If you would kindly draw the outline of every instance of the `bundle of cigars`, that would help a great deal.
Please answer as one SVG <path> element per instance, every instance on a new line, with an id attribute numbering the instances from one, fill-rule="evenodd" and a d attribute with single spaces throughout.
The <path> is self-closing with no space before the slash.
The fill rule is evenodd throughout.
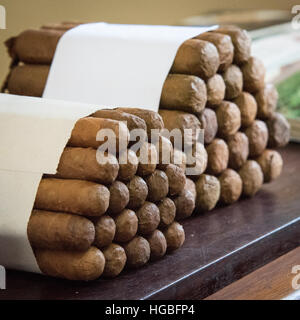
<path id="1" fill-rule="evenodd" d="M 185 237 L 183 228 L 178 222 L 192 215 L 212 210 L 218 205 L 230 205 L 244 197 L 254 196 L 263 185 L 276 179 L 282 171 L 283 159 L 276 149 L 285 146 L 289 140 L 289 125 L 284 116 L 276 112 L 277 92 L 273 85 L 265 82 L 265 68 L 259 59 L 251 56 L 251 41 L 246 31 L 234 26 L 222 26 L 184 42 L 179 48 L 162 90 L 159 113 L 133 108 L 120 108 L 112 110 L 100 110 L 90 117 L 79 120 L 61 157 L 56 176 L 44 178 L 41 182 L 28 228 L 28 235 L 41 269 L 45 274 L 76 280 L 90 280 L 101 276 L 115 277 L 126 267 L 140 267 L 149 261 L 163 257 L 166 252 L 176 250 L 183 244 Z M 28 30 L 5 42 L 12 60 L 10 72 L 3 86 L 3 91 L 13 94 L 42 97 L 53 56 L 60 37 L 68 30 L 79 24 L 68 22 L 43 26 L 38 30 Z M 139 154 L 132 151 L 128 146 L 126 154 L 129 164 L 123 165 L 119 162 L 121 155 L 102 154 L 110 159 L 109 163 L 102 167 L 96 160 L 96 150 L 100 143 L 94 138 L 100 127 L 116 129 L 115 122 L 121 125 L 118 130 L 123 130 L 122 138 L 128 139 L 130 129 L 144 128 L 148 134 L 144 146 L 156 160 L 145 165 L 139 159 Z M 184 133 L 185 129 L 191 129 L 192 148 L 197 168 L 197 174 L 189 175 L 186 170 L 191 165 L 187 155 L 175 148 L 173 140 L 160 135 L 158 147 L 150 143 L 151 129 L 178 129 Z M 169 165 L 161 160 L 161 149 L 169 149 L 171 156 Z M 202 129 L 204 134 L 202 142 L 197 133 Z M 127 120 L 127 128 L 123 122 Z"/>

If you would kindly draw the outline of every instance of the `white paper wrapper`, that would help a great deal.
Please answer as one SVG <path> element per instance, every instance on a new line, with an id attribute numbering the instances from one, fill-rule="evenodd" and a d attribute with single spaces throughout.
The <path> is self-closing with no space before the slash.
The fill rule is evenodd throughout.
<path id="1" fill-rule="evenodd" d="M 94 23 L 81 25 L 67 32 L 59 41 L 44 93 L 44 97 L 64 100 L 108 105 L 112 108 L 120 106 L 147 108 L 151 110 L 158 111 L 161 92 L 164 82 L 171 67 L 179 46 L 186 40 L 215 27 L 185 27 L 163 26 L 131 25 L 124 25 L 101 23 Z"/>
<path id="2" fill-rule="evenodd" d="M 27 225 L 32 209 L 37 189 L 43 173 L 55 174 L 60 156 L 69 138 L 74 125 L 77 120 L 96 111 L 99 107 L 92 105 L 82 104 L 44 99 L 0 94 L 0 217 L 0 264 L 8 268 L 36 272 L 40 272 L 31 248 L 27 238 Z"/>

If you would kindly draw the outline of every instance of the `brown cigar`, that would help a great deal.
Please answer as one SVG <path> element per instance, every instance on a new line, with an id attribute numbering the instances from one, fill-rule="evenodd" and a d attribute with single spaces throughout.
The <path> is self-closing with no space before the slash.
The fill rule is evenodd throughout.
<path id="1" fill-rule="evenodd" d="M 187 144 L 192 144 L 198 140 L 199 130 L 201 129 L 201 125 L 197 117 L 193 114 L 187 113 L 181 111 L 167 110 L 159 110 L 159 114 L 162 116 L 165 126 L 170 132 L 175 129 L 175 131 L 180 130 L 183 140 L 184 135 L 186 140 Z M 172 135 L 170 139 L 174 145 L 175 139 Z M 191 132 L 184 132 L 185 129 L 190 129 Z"/>
<path id="2" fill-rule="evenodd" d="M 129 149 L 124 152 L 120 154 L 119 155 L 119 170 L 117 179 L 121 181 L 126 182 L 130 181 L 135 175 L 137 171 L 139 162 L 135 152 Z"/>
<path id="3" fill-rule="evenodd" d="M 10 94 L 31 96 L 38 97 L 42 97 L 46 83 L 48 76 L 49 71 L 49 67 L 44 65 L 18 65 L 12 69 L 8 77 L 7 88 Z"/>
<path id="4" fill-rule="evenodd" d="M 169 164 L 164 171 L 167 176 L 169 185 L 169 195 L 173 196 L 176 195 L 180 194 L 181 192 L 184 188 L 186 181 L 186 177 L 184 171 L 179 167 L 173 164 Z"/>
<path id="5" fill-rule="evenodd" d="M 88 249 L 94 241 L 95 235 L 95 229 L 93 223 L 86 218 L 66 213 L 37 210 L 33 210 L 27 226 L 27 234 L 31 245 L 35 248 L 57 250 L 74 250 L 83 251 Z"/>
<path id="6" fill-rule="evenodd" d="M 129 201 L 129 191 L 127 187 L 123 182 L 119 181 L 115 181 L 110 185 L 109 189 L 110 193 L 110 200 L 108 210 L 109 213 L 113 215 L 121 212 L 127 205 Z"/>
<path id="7" fill-rule="evenodd" d="M 186 175 L 195 180 L 196 179 L 206 170 L 208 162 L 208 157 L 207 152 L 203 144 L 199 142 L 198 142 L 193 145 L 191 149 L 189 147 L 186 151 L 187 160 L 186 171 Z"/>
<path id="8" fill-rule="evenodd" d="M 103 185 L 92 182 L 80 180 L 69 180 L 46 178 L 48 179 L 42 179 L 38 188 L 34 205 L 36 209 L 40 209 L 44 210 L 73 213 L 81 215 L 94 216 L 100 216 L 104 214 L 108 208 L 110 195 L 109 190 Z"/>
<path id="9" fill-rule="evenodd" d="M 183 151 L 176 149 L 174 149 L 173 158 L 172 163 L 178 166 L 184 171 L 185 171 L 186 167 L 187 158 L 185 153 Z"/>
<path id="10" fill-rule="evenodd" d="M 240 67 L 243 74 L 244 88 L 244 90 L 250 92 L 250 93 L 254 93 L 260 90 L 264 87 L 264 82 L 266 70 L 262 61 L 257 58 L 253 57 L 250 57 L 248 61 Z"/>
<path id="11" fill-rule="evenodd" d="M 134 176 L 127 185 L 129 192 L 130 197 L 129 198 L 129 202 L 127 206 L 128 208 L 132 209 L 136 209 L 141 207 L 145 202 L 147 198 L 148 194 L 148 187 L 144 179 L 138 176 Z"/>
<path id="12" fill-rule="evenodd" d="M 184 42 L 179 48 L 176 55 L 175 59 L 171 68 L 171 73 L 175 73 L 193 75 L 198 76 L 203 79 L 207 79 L 214 75 L 217 71 L 219 67 L 220 63 L 219 55 L 217 50 L 215 46 L 211 43 L 206 41 L 196 39 L 192 39 Z"/>
<path id="13" fill-rule="evenodd" d="M 56 49 L 57 44 L 64 32 L 57 30 L 50 30 L 42 29 L 38 30 L 30 29 L 23 32 L 18 36 L 15 39 L 14 43 L 10 49 L 10 53 L 12 57 L 17 57 L 17 59 L 21 61 L 26 63 L 41 64 L 46 64 L 50 65 L 54 56 Z"/>
<path id="14" fill-rule="evenodd" d="M 283 160 L 281 156 L 278 152 L 274 150 L 266 149 L 256 160 L 259 164 L 262 170 L 264 177 L 264 182 L 269 182 L 274 180 L 278 177 L 279 177 L 282 171 L 283 164 Z"/>
<path id="15" fill-rule="evenodd" d="M 207 144 L 211 143 L 215 137 L 217 133 L 218 129 L 218 125 L 217 118 L 215 111 L 209 108 L 205 108 L 199 116 L 199 118 L 201 125 L 204 130 L 204 143 Z"/>
<path id="16" fill-rule="evenodd" d="M 242 92 L 238 97 L 233 100 L 234 103 L 239 107 L 241 115 L 241 124 L 243 127 L 247 127 L 251 125 L 255 119 L 256 118 L 257 108 L 257 104 L 255 99 L 250 93 L 246 92 Z"/>
<path id="17" fill-rule="evenodd" d="M 268 141 L 268 129 L 266 125 L 263 121 L 259 120 L 255 120 L 245 131 L 246 136 L 247 135 L 249 142 L 249 155 L 252 157 L 259 156 L 266 148 Z"/>
<path id="18" fill-rule="evenodd" d="M 115 236 L 116 228 L 115 222 L 114 221 L 111 217 L 107 215 L 104 215 L 97 219 L 96 218 L 94 223 L 95 227 L 95 238 L 94 245 L 99 248 L 102 248 L 107 246 L 111 244 Z"/>
<path id="19" fill-rule="evenodd" d="M 227 143 L 229 151 L 229 161 L 228 166 L 233 169 L 238 170 L 246 161 L 248 157 L 249 153 L 249 141 L 247 136 L 242 132 L 237 132 L 237 133 L 230 137 L 227 141 Z"/>
<path id="20" fill-rule="evenodd" d="M 127 259 L 125 251 L 121 246 L 114 243 L 112 243 L 107 247 L 103 249 L 103 254 L 105 258 L 105 265 L 103 273 L 104 278 L 105 277 L 112 278 L 117 276 L 121 273 L 125 266 Z"/>
<path id="21" fill-rule="evenodd" d="M 161 108 L 175 110 L 179 110 L 194 113 L 200 112 L 204 109 L 207 99 L 207 92 L 205 84 L 203 80 L 198 77 L 189 75 L 179 74 L 170 74 L 166 79 L 162 91 L 160 104 Z"/>
<path id="22" fill-rule="evenodd" d="M 209 211 L 213 209 L 216 205 L 220 197 L 220 184 L 219 180 L 215 177 L 210 175 L 204 174 L 200 176 L 200 177 L 196 182 L 197 197 L 196 200 L 196 207 L 200 212 Z"/>
<path id="23" fill-rule="evenodd" d="M 137 210 L 136 214 L 138 218 L 138 232 L 143 235 L 147 235 L 153 232 L 158 226 L 160 222 L 160 215 L 158 207 L 153 203 L 147 201 L 147 202 L 144 203 L 142 207 L 141 207 Z"/>
<path id="24" fill-rule="evenodd" d="M 156 146 L 157 147 L 158 159 L 157 169 L 164 170 L 165 170 L 168 165 L 173 162 L 172 161 L 174 156 L 173 153 L 174 153 L 173 146 L 170 140 L 167 138 L 163 136 L 159 136 L 158 143 Z"/>
<path id="25" fill-rule="evenodd" d="M 212 141 L 212 143 L 207 146 L 206 149 L 208 156 L 207 172 L 214 175 L 217 175 L 221 173 L 227 168 L 229 159 L 229 150 L 227 145 L 225 141 L 217 138 Z"/>
<path id="26" fill-rule="evenodd" d="M 220 61 L 219 71 L 223 71 L 227 69 L 229 65 L 231 65 L 233 61 L 234 53 L 234 47 L 230 37 L 226 35 L 220 33 L 206 32 L 194 37 L 197 39 L 208 41 L 214 44 L 218 50 Z"/>
<path id="27" fill-rule="evenodd" d="M 164 231 L 164 235 L 166 239 L 167 243 L 167 249 L 170 253 L 171 252 L 180 248 L 183 244 L 185 240 L 185 233 L 183 228 L 182 225 L 177 222 L 173 222 L 172 224 L 167 227 Z"/>
<path id="28" fill-rule="evenodd" d="M 138 219 L 134 211 L 128 209 L 124 209 L 120 214 L 115 217 L 116 231 L 114 240 L 117 242 L 125 242 L 129 241 L 134 238 L 137 232 L 138 228 Z"/>
<path id="29" fill-rule="evenodd" d="M 140 149 L 137 152 L 137 154 L 139 161 L 137 172 L 137 174 L 143 177 L 147 176 L 151 174 L 155 171 L 158 161 L 158 156 L 156 148 L 153 144 L 146 142 L 144 142 Z"/>
<path id="30" fill-rule="evenodd" d="M 35 254 L 39 268 L 44 274 L 55 277 L 68 279 L 69 280 L 74 280 L 87 281 L 94 280 L 100 277 L 103 272 L 105 264 L 105 259 L 103 254 L 100 250 L 95 247 L 91 247 L 86 251 L 81 252 L 75 251 L 69 251 L 55 250 L 41 249 L 35 250 Z"/>
<path id="31" fill-rule="evenodd" d="M 270 148 L 274 148 L 283 147 L 289 142 L 290 136 L 290 125 L 289 123 L 283 115 L 279 113 L 274 113 L 267 122 L 268 132 L 269 130 L 269 136 L 268 145 Z"/>
<path id="32" fill-rule="evenodd" d="M 251 51 L 251 39 L 246 30 L 243 30 L 235 26 L 226 25 L 227 26 L 221 26 L 212 32 L 220 33 L 230 35 L 234 48 L 234 63 L 238 64 L 238 65 L 243 63 L 247 61 L 250 57 Z"/>
<path id="33" fill-rule="evenodd" d="M 241 125 L 241 114 L 239 109 L 235 103 L 227 101 L 223 101 L 216 110 L 216 114 L 218 123 L 218 134 L 222 137 L 227 138 L 236 133 L 239 129 Z"/>
<path id="34" fill-rule="evenodd" d="M 252 160 L 248 160 L 242 167 L 239 171 L 239 174 L 242 180 L 243 184 L 242 192 L 244 196 L 250 197 L 255 195 L 256 193 L 261 187 L 263 183 L 263 173 L 260 166 L 259 165 L 256 161 Z"/>
<path id="35" fill-rule="evenodd" d="M 61 156 L 57 170 L 56 176 L 60 178 L 69 179 L 89 180 L 104 184 L 109 184 L 113 182 L 117 177 L 119 169 L 119 165 L 116 157 L 110 154 L 106 153 L 98 152 L 92 148 L 78 148 L 66 147 Z"/>
<path id="36" fill-rule="evenodd" d="M 243 89 L 243 76 L 242 72 L 239 67 L 235 65 L 232 65 L 228 67 L 228 69 L 222 74 L 225 84 L 226 88 L 225 93 L 225 99 L 230 100 L 234 99 L 240 95 Z"/>
<path id="37" fill-rule="evenodd" d="M 152 174 L 146 177 L 145 178 L 145 182 L 147 183 L 148 189 L 148 200 L 150 201 L 157 202 L 161 200 L 167 196 L 169 191 L 169 184 L 168 177 L 164 171 L 159 170 L 155 170 Z"/>
<path id="38" fill-rule="evenodd" d="M 225 97 L 225 93 L 226 87 L 224 80 L 222 76 L 218 74 L 215 74 L 215 75 L 208 79 L 206 83 L 207 91 L 207 105 L 213 108 L 220 104 Z"/>
<path id="39" fill-rule="evenodd" d="M 167 244 L 166 239 L 163 233 L 159 230 L 155 230 L 154 232 L 146 237 L 147 241 L 149 242 L 151 254 L 150 253 L 150 258 L 152 261 L 157 260 L 161 258 L 165 255 L 167 248 Z"/>
<path id="40" fill-rule="evenodd" d="M 257 103 L 258 110 L 257 111 L 257 115 L 259 119 L 265 120 L 269 119 L 274 113 L 276 109 L 278 98 L 278 93 L 274 85 L 272 84 L 264 84 L 266 85 L 255 94 L 255 98 Z"/>
<path id="41" fill-rule="evenodd" d="M 164 228 L 169 225 L 174 221 L 176 213 L 176 207 L 173 201 L 169 198 L 165 198 L 157 204 L 160 214 L 160 222 L 159 226 L 160 228 Z"/>
<path id="42" fill-rule="evenodd" d="M 187 218 L 191 216 L 195 208 L 195 197 L 193 193 L 186 188 L 184 188 L 181 193 L 177 196 L 173 198 L 174 203 L 176 208 L 176 220 L 182 220 Z"/>
<path id="43" fill-rule="evenodd" d="M 233 203 L 237 201 L 239 198 L 242 192 L 242 180 L 238 173 L 235 171 L 231 169 L 226 169 L 221 175 L 219 178 L 221 190 L 220 197 L 220 201 L 224 204 L 228 205 Z"/>
<path id="44" fill-rule="evenodd" d="M 137 236 L 129 242 L 123 246 L 126 253 L 127 259 L 127 265 L 132 268 L 138 268 L 146 264 L 150 258 L 151 251 L 149 243 L 146 239 L 140 236 Z"/>
<path id="45" fill-rule="evenodd" d="M 99 139 L 99 133 L 104 129 L 109 129 L 114 135 L 116 139 L 116 152 L 126 149 L 128 145 L 129 139 L 129 132 L 127 126 L 122 122 L 114 120 L 90 117 L 86 117 L 78 120 L 75 125 L 72 131 L 71 136 L 68 142 L 68 145 L 74 147 L 91 147 L 96 149 L 108 140 L 103 139 Z"/>

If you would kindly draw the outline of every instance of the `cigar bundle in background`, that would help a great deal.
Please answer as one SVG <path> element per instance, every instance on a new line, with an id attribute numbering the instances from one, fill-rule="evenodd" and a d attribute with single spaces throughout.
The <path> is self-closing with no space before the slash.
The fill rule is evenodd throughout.
<path id="1" fill-rule="evenodd" d="M 162 89 L 159 114 L 135 108 L 120 108 L 113 110 L 100 110 L 91 117 L 82 119 L 76 124 L 69 142 L 62 155 L 56 176 L 44 178 L 41 182 L 28 228 L 28 235 L 34 249 L 41 270 L 46 274 L 70 279 L 91 280 L 103 275 L 109 277 L 117 276 L 125 266 L 137 268 L 151 260 L 155 260 L 178 248 L 184 243 L 185 235 L 182 226 L 177 222 L 194 214 L 212 210 L 218 204 L 229 205 L 237 201 L 242 196 L 250 197 L 256 194 L 263 184 L 275 179 L 281 174 L 283 163 L 281 156 L 275 149 L 286 145 L 289 140 L 289 125 L 285 118 L 276 112 L 277 92 L 273 85 L 265 82 L 265 69 L 260 60 L 251 56 L 251 41 L 246 31 L 234 26 L 222 26 L 215 30 L 204 33 L 183 43 L 177 53 L 171 69 Z M 9 53 L 13 60 L 12 67 L 3 88 L 5 92 L 22 95 L 42 96 L 58 41 L 65 31 L 77 25 L 70 23 L 43 26 L 40 30 L 27 30 L 6 43 Z M 145 163 L 138 160 L 139 153 L 127 151 L 127 164 L 121 163 L 122 152 L 116 157 L 109 154 L 101 155 L 110 159 L 106 165 L 100 165 L 95 159 L 96 148 L 100 145 L 94 138 L 95 132 L 104 126 L 122 134 L 126 142 L 129 136 L 128 130 L 139 128 L 146 130 L 148 137 L 142 146 L 151 162 Z M 149 139 L 152 129 L 178 129 L 183 133 L 189 128 L 190 152 L 185 154 L 175 148 L 174 139 L 160 138 L 159 149 L 154 147 Z M 170 151 L 172 162 L 163 164 L 160 153 L 164 148 Z M 204 130 L 203 142 L 198 137 L 199 128 Z M 187 174 L 195 165 L 198 174 Z M 126 120 L 128 128 L 115 125 Z M 57 226 L 57 233 L 53 234 L 52 226 Z M 125 141 L 118 141 L 121 146 Z"/>

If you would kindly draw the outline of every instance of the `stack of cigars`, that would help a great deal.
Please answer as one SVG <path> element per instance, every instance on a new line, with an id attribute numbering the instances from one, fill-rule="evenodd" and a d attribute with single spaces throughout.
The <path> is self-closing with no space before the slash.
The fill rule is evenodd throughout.
<path id="1" fill-rule="evenodd" d="M 195 206 L 195 194 L 191 195 L 186 190 L 193 181 L 186 179 L 183 165 L 172 164 L 174 155 L 180 156 L 180 151 L 174 152 L 172 144 L 167 138 L 160 136 L 157 145 L 151 144 L 146 137 L 141 147 L 136 153 L 129 147 L 131 129 L 142 129 L 146 132 L 152 129 L 163 130 L 164 124 L 158 113 L 146 110 L 120 108 L 115 110 L 99 110 L 89 117 L 83 118 L 77 121 L 72 131 L 71 136 L 61 156 L 56 175 L 44 175 L 39 185 L 32 213 L 28 223 L 27 234 L 38 264 L 43 274 L 74 280 L 94 280 L 101 276 L 110 278 L 118 276 L 126 266 L 130 268 L 139 268 L 147 263 L 161 258 L 167 253 L 180 248 L 184 244 L 185 236 L 183 226 L 176 221 L 180 219 L 180 207 L 185 206 L 184 202 L 187 194 L 191 214 Z M 118 152 L 117 156 L 97 149 L 106 141 L 97 141 L 96 136 L 100 129 L 111 129 L 117 137 L 116 143 Z M 162 161 L 163 150 L 167 149 L 171 157 L 168 163 Z M 142 161 L 138 154 L 142 149 L 150 161 Z"/>
<path id="2" fill-rule="evenodd" d="M 42 271 L 47 274 L 71 279 L 88 280 L 103 276 L 117 276 L 126 264 L 130 267 L 140 267 L 149 260 L 162 257 L 166 251 L 172 251 L 180 247 L 184 240 L 184 230 L 177 221 L 190 217 L 193 212 L 199 213 L 212 210 L 217 204 L 230 205 L 243 196 L 249 197 L 255 195 L 262 185 L 277 178 L 282 171 L 283 159 L 276 149 L 285 146 L 289 140 L 289 124 L 283 116 L 276 112 L 277 92 L 273 85 L 265 82 L 265 68 L 259 59 L 251 56 L 251 41 L 246 31 L 234 26 L 223 26 L 183 42 L 177 53 L 162 90 L 159 115 L 146 110 L 126 108 L 98 111 L 91 117 L 79 120 L 75 127 L 68 145 L 62 155 L 56 176 L 43 179 L 38 191 L 34 209 L 28 228 L 28 234 Z M 151 129 L 192 129 L 192 148 L 198 151 L 194 154 L 198 171 L 197 175 L 185 176 L 184 169 L 190 165 L 186 155 L 172 147 L 173 141 L 161 136 L 159 149 L 145 141 L 145 148 L 149 148 L 149 153 L 157 152 L 157 162 L 150 167 L 139 163 L 136 154 L 130 150 L 128 156 L 134 165 L 124 169 L 112 155 L 111 168 L 97 168 L 95 152 L 100 142 L 82 145 L 82 137 L 73 139 L 74 132 L 88 130 L 94 126 L 111 127 L 109 123 L 127 121 L 128 129 L 144 127 L 150 137 Z M 5 42 L 12 60 L 10 72 L 3 87 L 3 91 L 14 94 L 42 97 L 51 64 L 58 41 L 65 32 L 77 25 L 70 22 L 44 26 L 38 30 L 28 30 Z M 93 202 L 89 191 L 74 197 L 69 205 L 70 194 L 74 195 L 78 184 L 86 184 L 87 191 L 93 188 L 101 191 L 102 213 L 92 214 L 91 209 Z M 74 234 L 82 241 L 76 241 L 64 231 L 71 228 L 68 222 L 77 218 L 85 222 L 78 222 L 78 226 L 86 225 L 86 230 Z M 55 235 L 51 241 L 51 224 L 46 219 L 54 219 L 53 212 L 66 222 L 60 222 L 62 238 Z M 160 148 L 170 148 L 172 159 L 179 158 L 183 160 L 180 166 L 174 161 L 167 165 L 160 161 Z M 90 257 L 95 257 L 94 270 L 84 275 L 82 265 L 91 265 Z M 202 128 L 205 134 L 201 143 L 196 133 Z M 77 124 L 87 120 L 86 128 Z M 81 199 L 85 205 L 77 203 L 74 199 Z M 45 200 L 51 193 L 52 197 L 45 205 Z M 91 121 L 102 121 L 98 126 Z"/>

